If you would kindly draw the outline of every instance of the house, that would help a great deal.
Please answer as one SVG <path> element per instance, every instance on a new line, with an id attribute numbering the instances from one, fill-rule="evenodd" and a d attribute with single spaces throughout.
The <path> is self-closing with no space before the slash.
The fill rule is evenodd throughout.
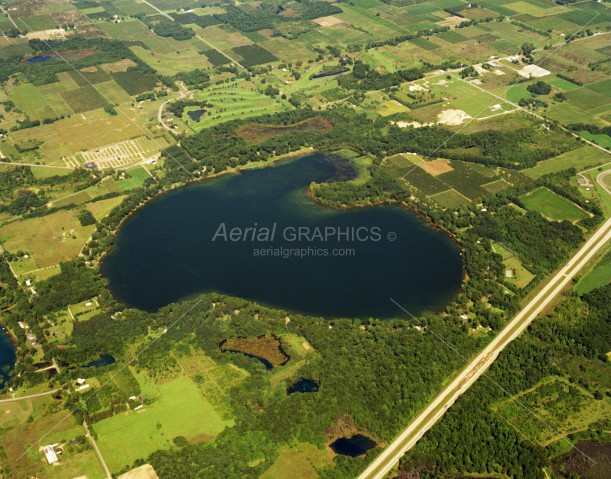
<path id="1" fill-rule="evenodd" d="M 52 444 L 54 445 L 48 445 L 43 447 L 43 451 L 47 460 L 49 464 L 53 464 L 57 462 L 58 462 L 58 458 L 54 448 L 57 444 Z"/>

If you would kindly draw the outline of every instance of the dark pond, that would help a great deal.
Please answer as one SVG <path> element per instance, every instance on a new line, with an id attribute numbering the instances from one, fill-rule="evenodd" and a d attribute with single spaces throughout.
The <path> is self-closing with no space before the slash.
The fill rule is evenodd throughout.
<path id="1" fill-rule="evenodd" d="M 337 164 L 320 154 L 313 154 L 267 167 L 224 176 L 170 192 L 149 203 L 124 224 L 117 235 L 115 246 L 101 266 L 102 275 L 109 280 L 109 287 L 118 299 L 133 307 L 153 311 L 172 302 L 197 293 L 215 291 L 255 301 L 261 304 L 326 317 L 402 317 L 401 311 L 388 298 L 393 298 L 413 314 L 441 309 L 451 300 L 461 284 L 462 262 L 458 248 L 449 236 L 436 230 L 408 209 L 398 206 L 385 206 L 346 210 L 329 209 L 311 201 L 306 194 L 309 183 L 337 179 Z M 230 235 L 237 227 L 243 234 L 238 238 Z"/>
<path id="2" fill-rule="evenodd" d="M 56 56 L 48 54 L 46 55 L 42 55 L 29 58 L 26 61 L 26 63 L 39 63 L 44 62 L 50 60 Z"/>
<path id="3" fill-rule="evenodd" d="M 338 68 L 337 70 L 325 72 L 324 71 L 318 74 L 313 75 L 312 78 L 322 78 L 341 74 L 342 73 L 349 71 L 349 69 L 347 68 Z"/>
<path id="4" fill-rule="evenodd" d="M 229 349 L 227 349 L 223 351 L 225 351 L 233 353 L 241 354 L 247 357 L 252 358 L 253 358 L 259 361 L 264 365 L 267 370 L 272 370 L 274 366 L 267 360 L 261 357 L 247 353 L 241 351 Z"/>
<path id="5" fill-rule="evenodd" d="M 85 367 L 99 367 L 106 366 L 112 364 L 116 362 L 116 360 L 112 355 L 108 354 L 102 354 L 98 359 L 91 361 L 84 366 Z"/>
<path id="6" fill-rule="evenodd" d="M 315 381 L 311 379 L 305 379 L 305 378 L 297 381 L 291 385 L 287 389 L 287 394 L 290 395 L 296 393 L 304 393 L 317 392 L 319 388 L 319 384 Z"/>
<path id="7" fill-rule="evenodd" d="M 10 378 L 10 374 L 16 362 L 16 352 L 9 332 L 2 327 L 0 327 L 0 387 Z"/>
<path id="8" fill-rule="evenodd" d="M 364 435 L 360 434 L 356 434 L 348 438 L 340 438 L 329 445 L 335 453 L 352 457 L 356 457 L 364 454 L 369 450 L 376 446 L 376 442 Z"/>
<path id="9" fill-rule="evenodd" d="M 188 111 L 187 114 L 190 118 L 190 119 L 194 121 L 198 121 L 205 112 L 207 110 L 200 109 L 198 110 L 196 110 Z"/>

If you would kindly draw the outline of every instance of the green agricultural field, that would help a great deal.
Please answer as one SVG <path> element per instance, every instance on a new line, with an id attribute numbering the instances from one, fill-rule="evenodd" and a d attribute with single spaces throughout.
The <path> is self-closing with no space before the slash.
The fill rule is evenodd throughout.
<path id="1" fill-rule="evenodd" d="M 65 101 L 75 113 L 81 113 L 100 108 L 102 108 L 108 104 L 108 101 L 97 91 L 95 87 L 89 85 L 74 90 L 70 90 L 62 93 L 62 96 Z"/>
<path id="2" fill-rule="evenodd" d="M 57 200 L 52 203 L 54 207 L 63 207 L 72 204 L 86 203 L 100 196 L 103 196 L 109 193 L 119 193 L 122 191 L 112 177 L 107 177 L 98 183 L 90 187 L 70 195 L 68 195 Z M 96 206 L 92 206 L 92 208 L 99 208 Z"/>
<path id="3" fill-rule="evenodd" d="M 611 282 L 611 248 L 607 248 L 607 251 L 603 257 L 583 276 L 579 280 L 575 287 L 575 289 L 578 293 L 583 294 L 587 293 L 599 287 L 607 285 Z"/>
<path id="4" fill-rule="evenodd" d="M 611 149 L 611 136 L 604 134 L 592 134 L 586 131 L 580 131 L 579 133 L 582 137 L 595 143 L 607 149 Z"/>
<path id="5" fill-rule="evenodd" d="M 230 390 L 250 374 L 232 364 L 218 364 L 211 359 L 202 352 L 191 350 L 188 354 L 178 355 L 174 355 L 184 375 L 190 377 L 192 381 L 196 384 L 204 398 L 211 404 L 214 409 L 223 419 L 231 420 L 234 414 L 230 404 Z"/>
<path id="6" fill-rule="evenodd" d="M 500 179 L 486 184 L 482 184 L 481 187 L 487 192 L 491 194 L 495 194 L 501 191 L 504 191 L 512 185 L 503 179 Z"/>
<path id="7" fill-rule="evenodd" d="M 440 45 L 434 43 L 424 38 L 416 38 L 412 40 L 409 41 L 412 43 L 425 50 L 433 50 L 441 47 L 440 46 Z"/>
<path id="8" fill-rule="evenodd" d="M 580 88 L 579 86 L 571 82 L 561 78 L 556 78 L 554 79 L 546 82 L 561 89 L 565 91 L 571 91 L 576 90 Z"/>
<path id="9" fill-rule="evenodd" d="M 431 200 L 432 199 L 443 207 L 453 209 L 463 205 L 469 204 L 470 200 L 456 191 L 454 190 L 449 190 L 430 196 Z"/>
<path id="10" fill-rule="evenodd" d="M 139 72 L 131 71 L 119 72 L 111 74 L 112 77 L 118 85 L 122 87 L 129 95 L 137 95 L 154 89 L 157 83 L 157 79 L 155 75 L 151 74 L 143 74 Z"/>
<path id="11" fill-rule="evenodd" d="M 507 90 L 505 97 L 510 101 L 514 103 L 518 103 L 522 99 L 530 99 L 533 95 L 524 88 L 525 87 L 514 85 Z"/>
<path id="12" fill-rule="evenodd" d="M 38 179 L 44 179 L 55 176 L 64 176 L 70 174 L 73 170 L 68 168 L 56 167 L 31 166 L 32 174 Z"/>
<path id="13" fill-rule="evenodd" d="M 289 477 L 292 479 L 315 479 L 319 477 L 316 471 L 316 467 L 322 468 L 330 466 L 330 460 L 326 451 L 317 448 L 311 444 L 305 443 L 300 443 L 292 448 L 285 448 L 280 451 L 280 455 L 276 461 L 261 477 L 261 479 L 285 479 Z"/>
<path id="14" fill-rule="evenodd" d="M 97 69 L 94 71 L 89 71 L 89 69 L 86 71 L 72 71 L 68 72 L 68 73 L 79 87 L 83 87 L 91 84 L 95 84 L 110 81 L 111 79 L 109 75 L 105 71 Z"/>
<path id="15" fill-rule="evenodd" d="M 607 398 L 602 400 L 595 400 L 588 391 L 559 378 L 553 378 L 544 382 L 535 388 L 518 396 L 519 405 L 515 399 L 511 399 L 501 404 L 497 411 L 515 428 L 534 442 L 542 445 L 546 445 L 558 440 L 573 432 L 581 430 L 590 424 L 606 417 L 611 413 L 611 400 Z"/>
<path id="16" fill-rule="evenodd" d="M 15 105 L 32 119 L 43 120 L 40 109 L 41 110 L 49 107 L 43 96 L 36 86 L 28 83 L 16 87 L 9 91 L 10 97 L 15 103 Z"/>
<path id="17" fill-rule="evenodd" d="M 57 23 L 50 15 L 46 14 L 41 15 L 29 16 L 22 18 L 18 20 L 25 26 L 28 31 L 34 31 L 47 30 L 57 28 Z"/>
<path id="18" fill-rule="evenodd" d="M 6 224 L 0 227 L 0 241 L 5 249 L 11 252 L 15 252 L 20 250 L 30 252 L 35 260 L 38 267 L 42 268 L 54 265 L 75 258 L 79 253 L 86 241 L 94 231 L 95 225 L 81 226 L 77 216 L 78 212 L 74 210 L 62 210 L 42 217 L 27 219 Z"/>
<path id="19" fill-rule="evenodd" d="M 109 214 L 112 209 L 120 204 L 124 200 L 125 196 L 118 196 L 107 199 L 93 202 L 86 204 L 86 209 L 90 211 L 97 221 L 99 221 Z"/>
<path id="20" fill-rule="evenodd" d="M 610 161 L 608 154 L 597 149 L 591 146 L 584 146 L 550 159 L 538 162 L 537 166 L 523 170 L 524 173 L 531 178 L 537 179 L 546 174 L 562 171 L 570 168 L 574 168 L 579 171 L 606 163 Z"/>
<path id="21" fill-rule="evenodd" d="M 469 40 L 468 39 L 468 38 L 453 30 L 443 32 L 436 35 L 437 38 L 440 38 L 451 43 L 458 43 Z"/>
<path id="22" fill-rule="evenodd" d="M 188 377 L 182 377 L 157 386 L 159 397 L 151 404 L 145 404 L 143 408 L 137 411 L 132 410 L 127 414 L 122 413 L 96 423 L 93 427 L 98 437 L 98 445 L 111 471 L 116 472 L 133 463 L 136 459 L 146 457 L 153 452 L 160 449 L 169 449 L 174 447 L 172 440 L 176 437 L 181 436 L 191 439 L 199 437 L 212 439 L 226 427 L 232 425 L 231 421 L 223 420 L 208 402 L 204 399 L 196 385 Z"/>
<path id="23" fill-rule="evenodd" d="M 520 197 L 521 201 L 528 210 L 539 212 L 550 220 L 559 221 L 567 220 L 573 222 L 589 217 L 588 213 L 570 201 L 556 194 L 544 187 L 540 187 Z"/>
<path id="24" fill-rule="evenodd" d="M 570 104 L 583 110 L 589 111 L 607 105 L 611 104 L 611 98 L 588 88 L 583 87 L 566 93 L 566 96 Z"/>
<path id="25" fill-rule="evenodd" d="M 260 46 L 255 44 L 256 45 L 246 45 L 233 48 L 233 52 L 243 58 L 242 63 L 244 66 L 249 67 L 272 62 L 278 60 L 273 54 Z"/>

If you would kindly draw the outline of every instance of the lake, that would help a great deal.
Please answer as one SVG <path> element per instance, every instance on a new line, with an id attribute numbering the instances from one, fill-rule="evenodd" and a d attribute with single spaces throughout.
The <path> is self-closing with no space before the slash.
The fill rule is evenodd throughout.
<path id="1" fill-rule="evenodd" d="M 16 358 L 15 349 L 8 331 L 1 327 L 0 328 L 0 387 L 10 378 L 10 374 L 15 364 Z"/>
<path id="2" fill-rule="evenodd" d="M 404 315 L 388 298 L 393 298 L 414 314 L 443 308 L 459 289 L 462 278 L 462 260 L 457 246 L 449 236 L 436 230 L 407 208 L 392 205 L 344 210 L 326 208 L 310 200 L 306 194 L 309 183 L 338 180 L 338 171 L 346 170 L 321 154 L 313 154 L 266 167 L 223 176 L 175 190 L 152 201 L 131 217 L 118 232 L 114 247 L 101 265 L 101 271 L 115 297 L 130 306 L 150 311 L 197 293 L 214 291 L 255 301 L 261 304 L 324 317 L 384 318 Z"/>

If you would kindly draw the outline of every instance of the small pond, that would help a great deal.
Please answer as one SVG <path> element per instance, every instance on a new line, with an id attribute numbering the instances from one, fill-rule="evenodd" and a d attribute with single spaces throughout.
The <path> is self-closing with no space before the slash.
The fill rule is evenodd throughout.
<path id="1" fill-rule="evenodd" d="M 106 366 L 112 364 L 116 362 L 116 360 L 112 355 L 108 354 L 102 354 L 98 359 L 94 360 L 91 361 L 84 366 L 85 367 L 99 367 Z"/>
<path id="2" fill-rule="evenodd" d="M 236 350 L 230 349 L 225 349 L 224 352 L 227 351 L 233 353 L 238 353 L 250 358 L 253 358 L 259 361 L 264 365 L 267 370 L 272 370 L 274 366 L 273 367 L 272 363 L 265 359 L 261 357 L 251 354 Z"/>
<path id="3" fill-rule="evenodd" d="M 196 110 L 188 111 L 187 114 L 191 120 L 195 121 L 199 121 L 199 120 L 201 117 L 206 111 L 207 110 L 200 109 Z"/>
<path id="4" fill-rule="evenodd" d="M 306 393 L 317 392 L 319 388 L 319 384 L 315 381 L 311 379 L 302 378 L 291 385 L 287 389 L 287 394 L 290 395 L 296 393 Z"/>
<path id="5" fill-rule="evenodd" d="M 330 446 L 335 453 L 352 457 L 356 457 L 364 454 L 369 450 L 376 446 L 376 442 L 370 438 L 362 434 L 356 434 L 348 438 L 349 437 L 340 438 L 334 441 Z"/>

